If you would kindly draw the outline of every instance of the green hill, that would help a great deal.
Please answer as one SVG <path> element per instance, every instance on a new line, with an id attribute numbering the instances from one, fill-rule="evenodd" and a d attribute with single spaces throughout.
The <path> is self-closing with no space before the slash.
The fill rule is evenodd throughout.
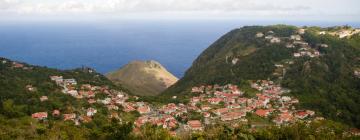
<path id="1" fill-rule="evenodd" d="M 81 85 L 85 84 L 89 84 L 94 87 L 95 86 L 113 90 L 129 92 L 119 85 L 115 85 L 104 76 L 88 68 L 82 68 L 71 70 L 59 70 L 50 68 L 35 66 L 20 62 L 13 61 L 5 58 L 0 58 L 0 139 L 83 139 L 91 137 L 95 139 L 105 137 L 110 134 L 109 129 L 112 127 L 118 127 L 116 122 L 113 125 L 108 117 L 111 112 L 103 105 L 97 103 L 93 104 L 88 103 L 87 98 L 78 99 L 62 92 L 62 88 L 49 78 L 52 76 L 63 76 L 64 79 L 69 78 L 76 79 L 77 83 L 76 88 L 81 89 Z M 91 107 L 97 109 L 97 113 L 92 117 L 92 121 L 83 125 L 77 126 L 71 121 L 63 121 L 62 115 L 68 113 L 76 113 L 76 118 L 81 120 L 81 116 L 86 116 L 86 109 Z M 31 118 L 32 114 L 38 112 L 48 112 L 47 119 L 38 121 Z M 95 100 L 104 98 L 105 93 L 99 92 L 92 98 Z M 59 110 L 61 114 L 57 117 L 52 114 L 54 110 Z M 41 101 L 42 96 L 47 97 L 47 100 Z M 126 114 L 119 111 L 118 115 Z M 124 124 L 123 128 L 128 127 Z M 124 129 L 124 133 L 128 133 Z"/>
<path id="2" fill-rule="evenodd" d="M 360 67 L 360 38 L 359 34 L 353 34 L 343 38 L 339 38 L 338 35 L 333 33 L 339 30 L 354 30 L 349 27 L 326 28 L 314 27 L 303 27 L 307 31 L 302 35 L 300 28 L 294 26 L 278 25 L 273 26 L 247 26 L 233 30 L 223 36 L 214 43 L 201 54 L 187 71 L 185 76 L 163 93 L 164 96 L 169 95 L 189 96 L 191 87 L 206 84 L 237 84 L 246 90 L 249 80 L 270 79 L 277 82 L 291 90 L 290 94 L 299 98 L 301 107 L 315 110 L 325 117 L 344 122 L 353 126 L 360 127 L 360 89 L 360 78 L 355 74 Z M 299 35 L 293 38 L 289 37 L 292 35 Z M 279 38 L 279 42 L 272 38 Z M 324 34 L 319 32 L 324 30 Z M 296 37 L 300 37 L 298 41 Z"/>

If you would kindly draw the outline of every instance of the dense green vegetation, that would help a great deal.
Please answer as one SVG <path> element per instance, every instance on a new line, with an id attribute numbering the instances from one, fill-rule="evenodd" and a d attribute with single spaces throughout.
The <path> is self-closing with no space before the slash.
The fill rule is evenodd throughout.
<path id="1" fill-rule="evenodd" d="M 344 122 L 360 128 L 360 78 L 356 78 L 353 74 L 354 68 L 359 66 L 360 51 L 359 47 L 360 43 L 358 40 L 356 44 L 355 39 L 360 37 L 355 35 L 355 38 L 350 40 L 337 38 L 332 36 L 319 36 L 310 30 L 305 36 L 305 40 L 311 44 L 315 45 L 321 43 L 327 44 L 331 47 L 319 49 L 325 55 L 317 59 L 312 59 L 306 58 L 297 60 L 293 66 L 288 71 L 285 76 L 285 79 L 282 84 L 287 87 L 293 90 L 292 94 L 299 97 L 303 107 L 315 109 L 317 112 L 321 112 L 324 116 L 335 120 Z"/>
<path id="2" fill-rule="evenodd" d="M 237 84 L 241 86 L 248 85 L 248 80 L 269 79 L 276 80 L 272 74 L 276 67 L 273 65 L 288 60 L 293 60 L 294 64 L 290 66 L 287 70 L 284 80 L 280 81 L 283 86 L 293 90 L 290 94 L 299 98 L 301 103 L 301 107 L 315 110 L 325 117 L 338 121 L 341 121 L 353 126 L 360 127 L 360 88 L 360 78 L 356 78 L 353 74 L 355 69 L 360 67 L 360 35 L 355 35 L 350 38 L 339 39 L 338 37 L 329 35 L 319 35 L 317 32 L 321 30 L 328 31 L 338 30 L 339 28 L 306 27 L 307 32 L 301 37 L 315 49 L 319 50 L 322 56 L 318 58 L 303 57 L 297 59 L 293 59 L 292 54 L 297 50 L 294 48 L 285 48 L 287 39 L 290 35 L 295 34 L 298 28 L 293 26 L 279 25 L 274 26 L 251 26 L 235 29 L 223 36 L 208 48 L 198 57 L 182 79 L 163 93 L 163 96 L 175 95 L 188 96 L 192 86 L 196 86 L 204 84 Z M 261 32 L 268 36 L 268 31 L 273 31 L 275 36 L 282 37 L 282 42 L 278 44 L 272 44 L 263 39 L 256 38 L 255 33 Z M 328 44 L 329 48 L 320 48 L 318 44 Z M 235 65 L 230 62 L 235 58 L 239 59 Z"/>
<path id="3" fill-rule="evenodd" d="M 48 138 L 53 139 L 88 139 L 90 135 L 96 139 L 98 137 L 108 137 L 106 132 L 108 126 L 115 125 L 109 121 L 107 115 L 107 109 L 101 105 L 95 105 L 99 112 L 94 117 L 93 121 L 81 126 L 75 126 L 73 122 L 66 122 L 62 121 L 61 117 L 53 117 L 51 114 L 53 110 L 58 109 L 63 113 L 73 113 L 84 112 L 84 108 L 90 107 L 89 103 L 84 99 L 77 99 L 69 95 L 66 95 L 61 92 L 61 88 L 57 86 L 54 82 L 50 80 L 50 76 L 55 75 L 61 75 L 65 78 L 76 78 L 78 85 L 85 84 L 90 84 L 100 86 L 108 86 L 112 89 L 127 91 L 127 90 L 115 85 L 101 74 L 94 72 L 90 73 L 83 69 L 68 70 L 64 71 L 42 67 L 35 66 L 24 64 L 25 69 L 23 68 L 14 68 L 11 60 L 0 58 L 0 139 L 44 139 Z M 49 113 L 47 121 L 38 121 L 30 117 L 32 113 L 45 111 Z M 31 85 L 37 89 L 34 91 L 28 91 L 26 88 L 27 85 Z M 131 113 L 130 114 L 122 113 L 128 116 L 129 120 L 133 121 L 135 119 Z M 42 96 L 47 96 L 49 100 L 41 102 L 39 98 Z M 112 131 L 110 135 L 114 135 Z M 1 62 L 6 61 L 6 63 Z"/>
<path id="4" fill-rule="evenodd" d="M 113 85 L 111 81 L 107 80 L 105 77 L 100 74 L 96 73 L 90 73 L 82 71 L 82 69 L 78 69 L 65 71 L 61 71 L 54 69 L 49 69 L 49 68 L 26 65 L 24 66 L 33 68 L 31 69 L 25 70 L 21 68 L 13 68 L 10 60 L 6 60 L 9 62 L 5 64 L 0 64 L 0 100 L 2 104 L 0 104 L 0 110 L 2 114 L 8 117 L 21 117 L 27 115 L 31 115 L 31 113 L 42 111 L 51 111 L 55 109 L 63 109 L 68 108 L 60 111 L 71 112 L 78 110 L 83 107 L 87 107 L 88 103 L 84 100 L 78 100 L 68 95 L 61 93 L 61 88 L 57 86 L 54 82 L 50 80 L 50 76 L 55 75 L 61 75 L 65 78 L 76 78 L 78 85 L 85 84 L 89 84 L 101 86 L 109 86 L 114 89 L 123 90 L 127 91 L 121 87 Z M 33 92 L 28 91 L 26 88 L 27 85 L 33 85 L 37 90 Z M 48 96 L 49 100 L 42 102 L 38 99 L 42 96 Z M 17 106 L 16 108 L 12 108 L 9 106 Z M 1 59 L 2 61 L 7 59 Z M 8 111 L 6 107 L 8 107 Z"/>

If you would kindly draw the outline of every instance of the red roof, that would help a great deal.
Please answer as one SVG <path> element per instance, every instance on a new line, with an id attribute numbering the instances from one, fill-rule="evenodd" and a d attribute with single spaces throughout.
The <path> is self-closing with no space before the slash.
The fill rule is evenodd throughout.
<path id="1" fill-rule="evenodd" d="M 200 121 L 198 120 L 190 120 L 190 122 L 189 120 L 187 124 L 191 127 L 194 128 L 198 128 L 202 126 Z"/>
<path id="2" fill-rule="evenodd" d="M 140 113 L 146 113 L 150 112 L 150 108 L 147 106 L 143 106 L 141 107 L 140 107 L 136 110 Z"/>
<path id="3" fill-rule="evenodd" d="M 33 114 L 32 113 L 32 118 L 41 119 L 47 118 L 48 114 L 47 112 L 38 112 Z"/>
<path id="4" fill-rule="evenodd" d="M 300 112 L 296 112 L 296 115 L 300 116 L 304 116 L 308 115 L 307 112 L 303 111 L 298 111 Z"/>
<path id="5" fill-rule="evenodd" d="M 227 108 L 222 108 L 215 110 L 215 114 L 216 113 L 222 114 L 228 112 L 229 109 Z"/>
<path id="6" fill-rule="evenodd" d="M 258 109 L 258 111 L 257 109 L 255 113 L 258 115 L 262 117 L 265 117 L 270 113 L 269 110 Z"/>
<path id="7" fill-rule="evenodd" d="M 208 102 L 220 102 L 224 99 L 220 98 L 210 98 L 209 97 Z"/>

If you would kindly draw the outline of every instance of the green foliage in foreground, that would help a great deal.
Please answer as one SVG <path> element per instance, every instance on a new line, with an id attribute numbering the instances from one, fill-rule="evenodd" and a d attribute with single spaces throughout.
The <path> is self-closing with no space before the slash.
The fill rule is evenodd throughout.
<path id="1" fill-rule="evenodd" d="M 233 128 L 223 125 L 207 126 L 203 132 L 185 133 L 180 133 L 176 136 L 172 136 L 167 130 L 159 127 L 148 124 L 145 125 L 139 129 L 134 130 L 132 123 L 127 123 L 121 124 L 116 121 L 104 121 L 101 125 L 92 128 L 86 125 L 76 126 L 69 122 L 53 121 L 39 122 L 29 117 L 25 117 L 13 119 L 4 118 L 3 116 L 0 116 L 0 139 L 50 139 L 54 140 L 61 139 L 70 139 L 79 140 L 83 139 L 98 140 L 165 140 L 178 139 L 191 140 L 189 139 L 198 140 L 210 139 L 233 140 L 237 139 L 250 140 L 260 139 L 269 140 L 279 140 L 277 139 L 292 140 L 296 139 L 301 140 L 313 139 L 326 140 L 359 139 L 360 138 L 347 133 L 347 127 L 331 121 L 319 121 L 308 124 L 304 123 L 297 123 L 292 125 L 280 127 L 272 127 L 256 129 L 251 129 L 247 126 L 242 126 Z"/>

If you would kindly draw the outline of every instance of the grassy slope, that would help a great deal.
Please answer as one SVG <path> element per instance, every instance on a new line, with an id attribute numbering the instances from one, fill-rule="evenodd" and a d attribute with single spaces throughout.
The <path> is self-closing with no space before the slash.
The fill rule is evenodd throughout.
<path id="1" fill-rule="evenodd" d="M 167 88 L 167 83 L 165 83 L 163 79 L 169 79 L 170 83 L 174 83 L 178 79 L 170 73 L 157 62 L 146 61 L 146 62 L 139 61 L 135 61 L 126 65 L 118 70 L 114 72 L 111 72 L 106 75 L 109 79 L 124 86 L 130 90 L 135 94 L 140 95 L 152 96 L 157 95 L 163 91 Z"/>

